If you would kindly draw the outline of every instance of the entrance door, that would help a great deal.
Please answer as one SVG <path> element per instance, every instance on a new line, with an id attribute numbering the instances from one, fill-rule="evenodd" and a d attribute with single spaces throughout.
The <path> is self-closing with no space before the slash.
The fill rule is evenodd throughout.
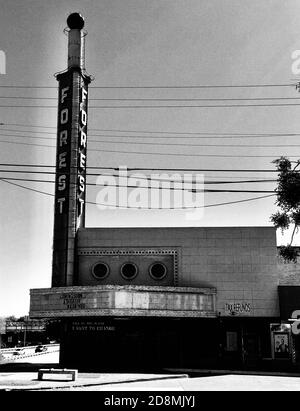
<path id="1" fill-rule="evenodd" d="M 252 333 L 248 333 L 243 335 L 243 354 L 242 352 L 244 366 L 247 368 L 254 368 L 257 366 L 261 356 L 260 341 L 259 336 L 256 334 Z"/>

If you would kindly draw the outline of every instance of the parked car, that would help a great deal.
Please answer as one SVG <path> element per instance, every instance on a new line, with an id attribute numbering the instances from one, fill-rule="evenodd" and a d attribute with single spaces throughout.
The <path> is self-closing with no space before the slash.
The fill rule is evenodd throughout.
<path id="1" fill-rule="evenodd" d="M 42 345 L 38 345 L 35 350 L 35 353 L 43 352 L 47 351 L 47 347 Z"/>
<path id="2" fill-rule="evenodd" d="M 25 354 L 25 350 L 21 348 L 16 348 L 12 353 L 12 355 L 23 355 Z"/>

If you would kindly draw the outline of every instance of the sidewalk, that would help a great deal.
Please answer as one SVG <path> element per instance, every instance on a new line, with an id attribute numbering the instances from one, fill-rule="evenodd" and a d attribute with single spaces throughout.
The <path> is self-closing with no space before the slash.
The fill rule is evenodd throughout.
<path id="1" fill-rule="evenodd" d="M 133 382 L 143 382 L 163 380 L 168 380 L 180 378 L 188 378 L 188 376 L 184 374 L 140 374 L 128 373 L 124 374 L 118 373 L 79 373 L 76 381 L 66 381 L 66 377 L 58 375 L 46 376 L 44 380 L 40 381 L 37 378 L 37 372 L 18 372 L 10 371 L 2 372 L 0 366 L 0 391 L 25 390 L 53 390 L 63 388 L 68 388 L 102 386 L 114 384 L 121 384 Z"/>
<path id="2" fill-rule="evenodd" d="M 249 370 L 230 370 L 208 369 L 201 369 L 179 368 L 169 368 L 164 370 L 167 372 L 174 373 L 183 373 L 188 375 L 192 377 L 197 376 L 210 376 L 233 375 L 242 375 L 265 376 L 288 377 L 300 377 L 300 372 L 292 372 L 270 371 L 261 371 L 257 370 L 253 371 Z"/>

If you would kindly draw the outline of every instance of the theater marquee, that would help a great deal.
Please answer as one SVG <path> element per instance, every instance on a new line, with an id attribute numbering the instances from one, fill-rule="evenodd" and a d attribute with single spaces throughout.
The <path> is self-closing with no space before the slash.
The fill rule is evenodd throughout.
<path id="1" fill-rule="evenodd" d="M 107 285 L 105 286 L 90 286 L 60 287 L 48 289 L 35 289 L 31 290 L 30 307 L 30 314 L 31 318 L 98 316 L 129 316 L 133 317 L 142 316 L 193 317 L 199 317 L 212 318 L 216 317 L 215 304 L 216 289 L 210 288 L 170 287 L 148 286 L 115 286 Z"/>

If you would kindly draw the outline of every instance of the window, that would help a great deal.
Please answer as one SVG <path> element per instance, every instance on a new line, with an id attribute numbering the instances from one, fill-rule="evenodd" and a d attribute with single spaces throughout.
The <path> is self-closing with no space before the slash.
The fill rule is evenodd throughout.
<path id="1" fill-rule="evenodd" d="M 138 269 L 137 265 L 131 262 L 127 262 L 122 265 L 120 271 L 123 278 L 127 280 L 131 280 L 135 278 L 136 277 L 138 273 Z"/>
<path id="2" fill-rule="evenodd" d="M 163 263 L 157 262 L 155 263 L 153 263 L 149 268 L 149 273 L 152 278 L 156 280 L 161 280 L 165 277 L 167 273 L 167 269 L 165 265 Z"/>
<path id="3" fill-rule="evenodd" d="M 95 278 L 102 280 L 106 278 L 109 274 L 110 268 L 109 270 L 109 266 L 105 263 L 101 262 L 99 262 L 95 264 L 94 265 L 92 268 L 92 272 Z"/>

